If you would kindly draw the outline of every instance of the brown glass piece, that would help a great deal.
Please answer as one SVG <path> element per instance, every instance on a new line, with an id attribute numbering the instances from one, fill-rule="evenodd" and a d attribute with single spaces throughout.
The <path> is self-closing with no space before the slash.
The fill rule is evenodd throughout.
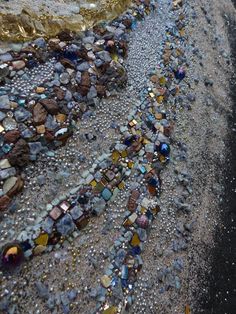
<path id="1" fill-rule="evenodd" d="M 75 221 L 75 223 L 78 229 L 81 230 L 85 228 L 89 222 L 89 217 L 86 215 L 82 215 L 79 219 Z"/>

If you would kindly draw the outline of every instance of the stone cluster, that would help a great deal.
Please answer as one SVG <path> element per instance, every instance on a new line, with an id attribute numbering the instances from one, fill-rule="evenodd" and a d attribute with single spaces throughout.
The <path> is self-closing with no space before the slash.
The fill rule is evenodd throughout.
<path id="1" fill-rule="evenodd" d="M 11 51 L 0 56 L 0 121 L 0 136 L 1 140 L 0 155 L 1 160 L 0 171 L 1 186 L 0 191 L 0 210 L 5 210 L 9 205 L 13 196 L 22 190 L 24 182 L 21 176 L 22 169 L 31 161 L 35 161 L 39 154 L 50 154 L 50 151 L 64 144 L 73 132 L 75 126 L 81 118 L 87 114 L 90 108 L 96 107 L 99 98 L 108 96 L 112 91 L 121 89 L 127 82 L 127 74 L 122 64 L 127 54 L 127 35 L 129 31 L 135 28 L 136 22 L 147 14 L 153 6 L 150 1 L 138 1 L 136 6 L 109 24 L 100 24 L 90 30 L 77 34 L 67 31 L 62 31 L 56 38 L 52 38 L 46 42 L 43 38 L 39 38 L 19 51 Z"/>

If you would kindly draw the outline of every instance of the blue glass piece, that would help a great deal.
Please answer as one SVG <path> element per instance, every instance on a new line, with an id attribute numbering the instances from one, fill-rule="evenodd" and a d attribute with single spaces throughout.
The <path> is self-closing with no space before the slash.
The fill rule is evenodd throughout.
<path id="1" fill-rule="evenodd" d="M 151 122 L 155 120 L 155 117 L 151 114 L 148 115 L 148 120 Z"/>
<path id="2" fill-rule="evenodd" d="M 18 102 L 19 106 L 24 106 L 26 101 L 24 100 L 26 99 L 19 99 Z"/>
<path id="3" fill-rule="evenodd" d="M 64 56 L 64 58 L 66 58 L 72 61 L 74 61 L 78 59 L 78 55 L 76 50 L 65 50 L 63 54 Z"/>
<path id="4" fill-rule="evenodd" d="M 36 61 L 32 59 L 33 60 L 28 60 L 26 64 L 27 67 L 31 69 L 37 66 L 37 62 Z"/>
<path id="5" fill-rule="evenodd" d="M 137 141 L 137 136 L 135 135 L 128 137 L 124 140 L 123 144 L 127 146 L 130 146 L 136 139 Z"/>
<path id="6" fill-rule="evenodd" d="M 153 178 L 150 178 L 148 182 L 149 184 L 150 185 L 156 187 L 158 185 L 159 181 L 152 177 Z"/>
<path id="7" fill-rule="evenodd" d="M 183 80 L 184 79 L 186 74 L 185 75 L 185 70 L 183 68 L 179 68 L 178 70 L 174 72 L 175 76 L 176 79 Z"/>
<path id="8" fill-rule="evenodd" d="M 111 281 L 111 286 L 115 287 L 119 282 L 117 277 L 113 277 Z"/>
<path id="9" fill-rule="evenodd" d="M 169 144 L 163 143 L 161 143 L 159 147 L 159 150 L 162 155 L 166 157 L 167 156 L 168 156 L 170 152 L 170 148 Z"/>
<path id="10" fill-rule="evenodd" d="M 128 278 L 128 266 L 126 265 L 122 265 L 121 272 L 121 279 L 123 279 L 127 280 Z"/>
<path id="11" fill-rule="evenodd" d="M 32 248 L 31 244 L 27 241 L 23 241 L 25 242 L 21 242 L 20 245 L 23 251 L 26 251 Z"/>
<path id="12" fill-rule="evenodd" d="M 104 200 L 108 201 L 112 196 L 112 192 L 108 189 L 106 187 L 102 192 L 102 194 L 101 192 L 103 199 L 104 197 Z"/>
<path id="13" fill-rule="evenodd" d="M 145 167 L 144 166 L 140 166 L 139 168 L 142 174 L 145 174 L 147 171 Z"/>
<path id="14" fill-rule="evenodd" d="M 153 219 L 153 215 L 150 210 L 147 210 L 146 215 L 148 218 L 149 219 Z"/>
<path id="15" fill-rule="evenodd" d="M 135 30 L 137 26 L 137 22 L 138 21 L 134 20 L 131 25 L 131 30 Z"/>
<path id="16" fill-rule="evenodd" d="M 2 148 L 3 152 L 6 154 L 9 152 L 11 152 L 9 151 L 13 148 L 8 144 L 4 144 Z"/>
<path id="17" fill-rule="evenodd" d="M 133 255 L 137 255 L 141 254 L 141 248 L 138 246 L 136 246 L 131 249 L 131 254 Z"/>
<path id="18" fill-rule="evenodd" d="M 128 287 L 128 283 L 126 279 L 121 279 L 121 283 L 123 288 L 127 288 Z"/>

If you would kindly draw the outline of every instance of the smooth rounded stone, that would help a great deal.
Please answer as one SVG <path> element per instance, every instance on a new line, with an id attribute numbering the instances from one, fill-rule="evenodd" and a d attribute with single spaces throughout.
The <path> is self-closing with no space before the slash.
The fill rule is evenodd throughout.
<path id="1" fill-rule="evenodd" d="M 8 159 L 4 159 L 0 160 L 0 169 L 6 169 L 11 167 L 10 163 L 9 163 Z"/>
<path id="2" fill-rule="evenodd" d="M 1 54 L 0 57 L 0 61 L 3 62 L 7 62 L 12 61 L 13 57 L 12 56 L 10 53 L 4 53 L 6 54 Z"/>
<path id="3" fill-rule="evenodd" d="M 4 96 L 0 96 L 0 109 L 6 110 L 10 109 L 10 101 L 8 96 L 6 95 L 2 95 Z"/>
<path id="4" fill-rule="evenodd" d="M 6 78 L 10 71 L 9 68 L 7 64 L 1 64 L 0 67 L 0 81 L 1 81 L 5 78 Z"/>
<path id="5" fill-rule="evenodd" d="M 81 82 L 81 77 L 82 75 L 80 71 L 77 71 L 76 73 L 76 77 L 75 78 L 78 84 L 79 83 Z"/>
<path id="6" fill-rule="evenodd" d="M 62 217 L 56 225 L 57 231 L 61 233 L 64 236 L 71 234 L 76 228 L 76 227 L 73 221 L 71 216 L 68 214 L 66 214 L 66 215 Z"/>
<path id="7" fill-rule="evenodd" d="M 180 258 L 176 258 L 178 259 L 175 259 L 172 265 L 173 265 L 173 269 L 179 272 L 180 272 L 182 271 L 184 267 L 184 263 L 182 259 Z"/>
<path id="8" fill-rule="evenodd" d="M 109 52 L 107 51 L 99 51 L 101 52 L 97 52 L 96 55 L 96 56 L 102 60 L 102 61 L 106 62 L 110 62 L 112 60 Z"/>
<path id="9" fill-rule="evenodd" d="M 45 127 L 50 130 L 55 130 L 58 126 L 58 124 L 55 119 L 52 115 L 48 115 L 45 123 Z"/>
<path id="10" fill-rule="evenodd" d="M 13 61 L 12 64 L 13 69 L 16 70 L 20 70 L 24 68 L 26 64 L 25 63 L 23 60 L 16 60 L 18 61 Z"/>
<path id="11" fill-rule="evenodd" d="M 191 102 L 194 102 L 196 100 L 196 96 L 193 94 L 188 94 L 187 96 L 187 100 Z"/>
<path id="12" fill-rule="evenodd" d="M 66 72 L 65 72 L 61 74 L 60 77 L 60 81 L 63 85 L 67 85 L 69 83 L 70 79 L 70 75 Z"/>
<path id="13" fill-rule="evenodd" d="M 41 142 L 31 142 L 33 143 L 29 143 L 30 153 L 31 154 L 33 155 L 37 155 L 42 150 L 42 146 Z"/>
<path id="14" fill-rule="evenodd" d="M 52 202 L 51 202 L 53 206 L 57 206 L 60 202 L 61 201 L 57 198 L 55 198 L 55 200 L 54 198 Z"/>
<path id="15" fill-rule="evenodd" d="M 50 294 L 49 295 L 49 290 L 47 286 L 40 281 L 36 281 L 35 284 L 39 297 L 46 300 L 48 299 Z"/>
<path id="16" fill-rule="evenodd" d="M 90 67 L 90 64 L 88 62 L 84 62 L 82 63 L 77 66 L 77 70 L 81 72 L 87 71 Z"/>
<path id="17" fill-rule="evenodd" d="M 15 121 L 16 120 L 10 117 L 6 117 L 2 122 L 3 125 L 5 129 L 5 131 L 11 131 L 16 129 L 17 127 L 17 122 Z"/>
<path id="18" fill-rule="evenodd" d="M 46 181 L 46 177 L 44 175 L 40 175 L 36 178 L 37 180 L 37 184 L 38 182 L 39 186 L 43 186 L 44 185 Z"/>
<path id="19" fill-rule="evenodd" d="M 34 135 L 34 133 L 29 129 L 28 128 L 24 129 L 21 133 L 21 136 L 26 139 L 32 138 Z"/>
<path id="20" fill-rule="evenodd" d="M 96 59 L 94 62 L 94 63 L 97 68 L 101 67 L 104 62 L 104 61 L 100 59 Z"/>
<path id="21" fill-rule="evenodd" d="M 145 229 L 139 228 L 137 229 L 137 233 L 138 235 L 140 240 L 143 242 L 147 240 L 147 233 Z"/>
<path id="22" fill-rule="evenodd" d="M 87 95 L 88 100 L 89 99 L 92 99 L 96 97 L 97 97 L 97 91 L 95 87 L 93 86 L 91 86 L 89 91 Z"/>
<path id="23" fill-rule="evenodd" d="M 74 289 L 73 289 L 69 291 L 68 290 L 67 295 L 70 301 L 71 299 L 71 301 L 75 299 L 76 299 L 76 298 L 78 294 L 76 290 Z"/>
<path id="24" fill-rule="evenodd" d="M 38 38 L 32 42 L 34 43 L 33 44 L 40 48 L 46 48 L 47 44 L 44 38 Z"/>
<path id="25" fill-rule="evenodd" d="M 22 107 L 18 108 L 16 111 L 15 109 L 14 115 L 17 122 L 23 122 L 28 119 L 32 116 L 32 114 L 24 108 Z"/>
<path id="26" fill-rule="evenodd" d="M 66 93 L 64 98 L 67 102 L 71 101 L 73 96 L 72 97 L 72 93 L 68 90 L 66 90 Z"/>
<path id="27" fill-rule="evenodd" d="M 119 28 L 117 28 L 114 33 L 114 34 L 116 38 L 120 38 L 124 33 L 124 30 Z"/>
<path id="28" fill-rule="evenodd" d="M 10 167 L 10 168 L 0 170 L 0 180 L 4 180 L 10 177 L 15 175 L 16 173 L 16 169 L 14 167 Z"/>
<path id="29" fill-rule="evenodd" d="M 95 37 L 93 36 L 86 36 L 88 37 L 84 37 L 82 40 L 83 43 L 86 44 L 93 44 L 95 40 Z"/>
<path id="30" fill-rule="evenodd" d="M 123 263 L 127 253 L 126 254 L 126 250 L 122 249 L 121 249 L 117 251 L 115 259 L 115 264 L 118 265 L 116 266 L 120 268 L 121 267 Z"/>
<path id="31" fill-rule="evenodd" d="M 51 310 L 53 310 L 55 306 L 55 300 L 54 296 L 50 296 L 47 301 L 46 303 L 48 308 Z"/>
<path id="32" fill-rule="evenodd" d="M 15 185 L 17 181 L 17 177 L 11 177 L 9 178 L 4 182 L 3 187 L 3 191 L 5 194 L 9 192 Z"/>
<path id="33" fill-rule="evenodd" d="M 23 44 L 21 43 L 10 43 L 9 46 L 10 50 L 12 50 L 16 52 L 20 52 L 22 50 Z"/>
<path id="34" fill-rule="evenodd" d="M 170 139 L 164 135 L 164 134 L 160 132 L 159 134 L 158 132 L 157 140 L 160 142 L 164 142 L 168 144 L 170 143 Z"/>
<path id="35" fill-rule="evenodd" d="M 2 121 L 6 116 L 6 114 L 4 112 L 0 111 L 0 121 Z"/>
<path id="36" fill-rule="evenodd" d="M 62 73 L 65 69 L 65 67 L 59 62 L 58 62 L 54 65 L 54 69 L 59 73 Z"/>
<path id="37" fill-rule="evenodd" d="M 42 228 L 46 233 L 51 234 L 53 230 L 54 223 L 53 219 L 52 219 L 49 217 L 47 217 L 42 224 Z"/>

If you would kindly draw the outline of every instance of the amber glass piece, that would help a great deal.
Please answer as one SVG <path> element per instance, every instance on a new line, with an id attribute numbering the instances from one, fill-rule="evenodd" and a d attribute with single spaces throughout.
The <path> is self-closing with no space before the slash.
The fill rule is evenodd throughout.
<path id="1" fill-rule="evenodd" d="M 112 152 L 112 160 L 115 164 L 119 159 L 120 157 L 120 153 L 116 150 Z"/>
<path id="2" fill-rule="evenodd" d="M 94 180 L 90 182 L 90 184 L 92 187 L 96 187 L 97 183 L 96 180 Z"/>
<path id="3" fill-rule="evenodd" d="M 156 207 L 152 209 L 153 214 L 155 214 L 156 215 L 159 211 L 160 213 L 160 208 L 161 207 L 157 206 Z"/>
<path id="4" fill-rule="evenodd" d="M 133 238 L 132 236 L 131 243 L 129 243 L 133 246 L 138 246 L 140 244 L 140 240 L 139 237 L 137 233 L 134 233 Z"/>
<path id="5" fill-rule="evenodd" d="M 159 84 L 162 86 L 166 84 L 166 80 L 165 77 L 160 77 L 159 80 Z"/>
<path id="6" fill-rule="evenodd" d="M 190 307 L 191 306 L 187 305 L 185 307 L 185 314 L 190 314 L 191 312 Z"/>
<path id="7" fill-rule="evenodd" d="M 158 96 L 157 98 L 157 102 L 160 103 L 162 103 L 164 99 L 164 96 Z"/>
<path id="8" fill-rule="evenodd" d="M 148 190 L 151 195 L 154 196 L 157 194 L 156 188 L 150 185 L 148 185 Z"/>
<path id="9" fill-rule="evenodd" d="M 123 158 L 127 157 L 127 151 L 125 150 L 121 152 L 122 159 Z"/>
<path id="10" fill-rule="evenodd" d="M 62 123 L 66 121 L 67 116 L 64 114 L 59 113 L 59 114 L 56 115 L 56 120 L 60 123 Z"/>
<path id="11" fill-rule="evenodd" d="M 46 246 L 48 244 L 48 240 L 49 238 L 48 234 L 44 233 L 40 234 L 35 240 L 35 244 L 40 245 Z"/>
<path id="12" fill-rule="evenodd" d="M 118 186 L 118 187 L 120 190 L 124 188 L 125 186 L 125 185 L 124 181 L 121 181 Z"/>
<path id="13" fill-rule="evenodd" d="M 40 94 L 44 93 L 45 89 L 44 87 L 37 87 L 36 89 L 36 93 Z"/>
<path id="14" fill-rule="evenodd" d="M 89 218 L 87 216 L 83 215 L 82 217 L 78 219 L 75 223 L 78 229 L 81 230 L 85 228 L 89 222 Z"/>
<path id="15" fill-rule="evenodd" d="M 36 126 L 37 133 L 40 134 L 44 134 L 46 130 L 45 126 L 43 125 L 39 125 L 41 126 Z"/>
<path id="16" fill-rule="evenodd" d="M 129 169 L 133 168 L 134 164 L 134 162 L 133 161 L 129 161 L 128 163 L 128 167 Z"/>
<path id="17" fill-rule="evenodd" d="M 117 314 L 118 312 L 118 311 L 117 307 L 113 306 L 108 307 L 110 308 L 105 309 L 102 313 L 103 314 Z"/>

